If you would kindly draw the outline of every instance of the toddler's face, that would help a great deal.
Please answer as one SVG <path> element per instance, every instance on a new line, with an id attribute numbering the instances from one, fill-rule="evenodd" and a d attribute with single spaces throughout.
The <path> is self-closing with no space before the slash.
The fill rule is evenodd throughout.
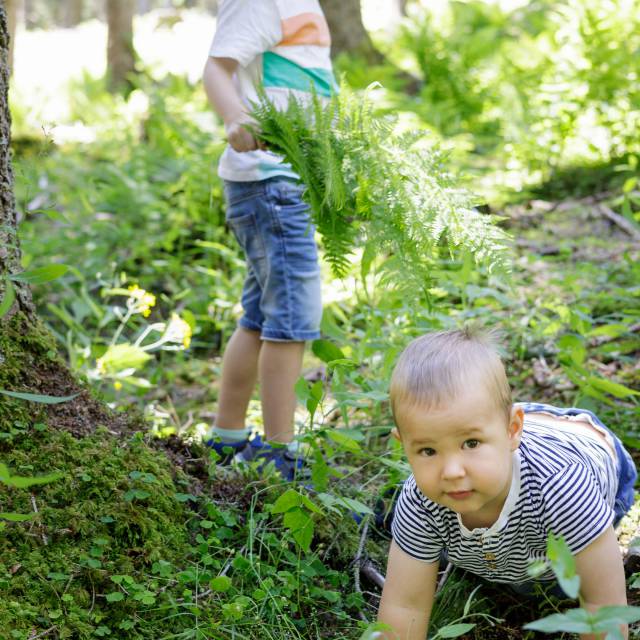
<path id="1" fill-rule="evenodd" d="M 518 447 L 522 428 L 522 409 L 513 409 L 509 420 L 480 381 L 447 406 L 427 409 L 418 406 L 396 407 L 396 418 L 399 428 L 399 435 L 419 488 L 430 499 L 459 513 L 468 528 L 489 527 L 497 520 L 510 488 L 512 473 L 512 452 Z"/>

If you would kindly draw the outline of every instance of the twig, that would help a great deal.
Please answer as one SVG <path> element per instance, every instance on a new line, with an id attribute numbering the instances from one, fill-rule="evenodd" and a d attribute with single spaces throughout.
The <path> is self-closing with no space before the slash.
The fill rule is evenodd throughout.
<path id="1" fill-rule="evenodd" d="M 385 577 L 379 571 L 375 564 L 369 559 L 365 559 L 362 563 L 360 570 L 362 574 L 378 587 L 378 588 L 383 589 L 385 581 Z"/>
<path id="2" fill-rule="evenodd" d="M 605 191 L 600 193 L 582 198 L 564 200 L 557 203 L 549 210 L 549 212 L 557 210 L 557 211 L 561 211 L 573 208 L 577 206 L 597 204 L 608 199 L 614 195 L 614 192 L 610 191 Z"/>
<path id="3" fill-rule="evenodd" d="M 89 575 L 89 579 L 91 583 L 92 595 L 92 599 L 91 606 L 89 610 L 89 614 L 91 614 L 95 606 L 95 602 L 96 596 L 95 586 L 91 577 Z"/>
<path id="4" fill-rule="evenodd" d="M 453 564 L 450 562 L 448 562 L 446 567 L 440 576 L 436 589 L 436 594 L 440 592 L 449 576 L 453 568 Z"/>
<path id="5" fill-rule="evenodd" d="M 363 520 L 362 532 L 360 538 L 359 544 L 356 555 L 353 562 L 354 570 L 354 584 L 357 592 L 362 594 L 360 583 L 360 573 L 363 563 L 362 556 L 369 526 L 369 517 L 367 514 Z M 364 622 L 368 623 L 369 621 L 363 611 L 359 610 L 359 616 Z"/>
<path id="6" fill-rule="evenodd" d="M 29 640 L 36 640 L 43 637 L 47 635 L 56 629 L 56 628 L 57 627 L 53 626 L 41 633 L 36 635 L 30 635 L 28 639 Z"/>
<path id="7" fill-rule="evenodd" d="M 361 593 L 359 572 L 362 564 L 362 555 L 368 531 L 369 523 L 369 518 L 368 515 L 363 518 L 363 525 L 358 548 L 353 562 L 354 570 L 354 582 L 357 591 Z"/>
<path id="8" fill-rule="evenodd" d="M 623 230 L 635 240 L 640 242 L 640 230 L 635 227 L 631 222 L 602 203 L 598 203 L 596 207 L 598 212 Z"/>
<path id="9" fill-rule="evenodd" d="M 31 502 L 34 513 L 38 514 L 39 513 L 36 502 L 35 495 L 31 494 Z M 46 547 L 48 544 L 48 538 L 45 532 L 44 531 L 44 526 L 41 526 L 41 535 L 43 543 Z"/>

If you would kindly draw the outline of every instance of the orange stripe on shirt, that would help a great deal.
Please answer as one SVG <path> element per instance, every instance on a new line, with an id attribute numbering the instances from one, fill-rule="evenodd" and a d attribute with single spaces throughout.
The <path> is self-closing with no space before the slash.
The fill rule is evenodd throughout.
<path id="1" fill-rule="evenodd" d="M 277 46 L 310 45 L 316 45 L 329 47 L 331 43 L 330 33 L 326 21 L 322 15 L 308 12 L 296 15 L 281 21 L 283 38 Z"/>

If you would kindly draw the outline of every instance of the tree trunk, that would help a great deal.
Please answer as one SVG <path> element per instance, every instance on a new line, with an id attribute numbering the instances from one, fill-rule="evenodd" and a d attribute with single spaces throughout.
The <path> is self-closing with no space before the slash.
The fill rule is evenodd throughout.
<path id="1" fill-rule="evenodd" d="M 107 74 L 109 90 L 113 92 L 125 90 L 130 86 L 129 75 L 135 72 L 135 53 L 133 45 L 133 21 L 134 3 L 129 0 L 107 0 L 108 45 L 107 50 Z"/>
<path id="2" fill-rule="evenodd" d="M 6 15 L 9 40 L 8 64 L 10 73 L 13 71 L 14 65 L 15 39 L 17 19 L 20 1 L 18 0 L 5 0 L 4 3 L 6 11 Z"/>
<path id="3" fill-rule="evenodd" d="M 385 57 L 374 47 L 362 21 L 360 0 L 320 0 L 331 33 L 332 47 L 332 54 L 334 58 L 344 52 L 361 55 L 371 64 L 381 64 Z"/>
<path id="4" fill-rule="evenodd" d="M 7 14 L 4 5 L 0 4 L 0 300 L 4 300 L 7 291 L 6 276 L 20 271 L 21 258 L 17 235 L 17 220 L 11 160 L 10 134 L 11 122 L 8 103 L 9 63 L 9 39 Z M 34 309 L 29 288 L 24 284 L 16 282 L 13 286 L 16 294 L 16 301 L 9 315 L 19 309 L 30 317 L 34 316 Z"/>
<path id="5" fill-rule="evenodd" d="M 83 14 L 84 4 L 83 0 L 66 0 L 64 4 L 64 11 L 62 24 L 67 28 L 71 28 L 76 26 L 83 20 Z"/>

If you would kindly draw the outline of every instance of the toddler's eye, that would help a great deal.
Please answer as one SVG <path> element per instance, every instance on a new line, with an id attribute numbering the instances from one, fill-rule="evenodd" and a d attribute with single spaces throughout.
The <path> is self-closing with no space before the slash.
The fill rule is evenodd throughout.
<path id="1" fill-rule="evenodd" d="M 424 448 L 419 451 L 420 455 L 430 457 L 436 454 L 435 450 L 431 448 Z"/>
<path id="2" fill-rule="evenodd" d="M 474 449 L 475 448 L 479 445 L 479 441 L 475 439 L 470 439 L 465 441 L 463 446 L 466 448 L 470 449 Z"/>

